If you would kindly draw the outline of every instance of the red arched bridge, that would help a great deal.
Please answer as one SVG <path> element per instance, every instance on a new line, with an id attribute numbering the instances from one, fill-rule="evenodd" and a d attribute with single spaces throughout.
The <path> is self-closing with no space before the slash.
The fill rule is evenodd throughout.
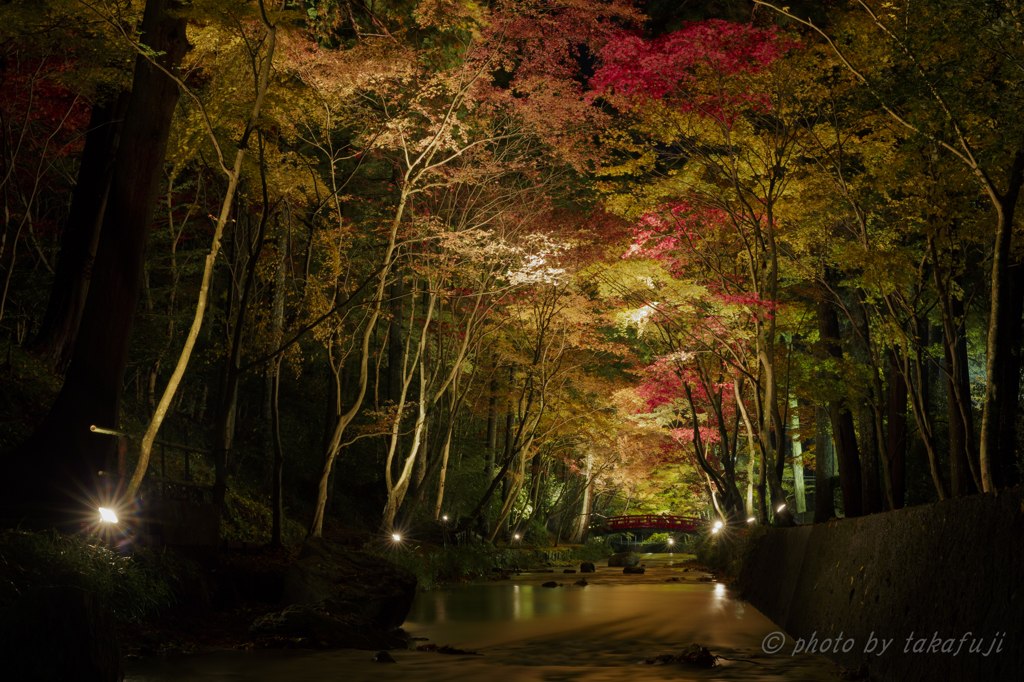
<path id="1" fill-rule="evenodd" d="M 676 531 L 683 532 L 696 532 L 701 525 L 706 525 L 708 521 L 695 517 L 647 514 L 649 515 L 633 515 L 608 517 L 604 519 L 604 523 L 598 527 L 599 532 L 621 532 L 643 530 Z"/>

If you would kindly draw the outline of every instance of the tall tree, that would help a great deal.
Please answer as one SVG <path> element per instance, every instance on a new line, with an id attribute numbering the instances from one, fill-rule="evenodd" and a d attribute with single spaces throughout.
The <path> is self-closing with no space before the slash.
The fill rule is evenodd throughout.
<path id="1" fill-rule="evenodd" d="M 163 71 L 175 72 L 189 46 L 186 36 L 186 20 L 176 14 L 177 4 L 174 0 L 148 0 L 141 26 L 150 48 L 158 54 L 154 63 L 144 56 L 137 57 L 131 97 L 125 116 L 104 213 L 95 266 L 72 357 L 62 389 L 44 421 L 29 440 L 9 456 L 13 474 L 4 478 L 5 504 L 54 510 L 77 506 L 80 496 L 94 497 L 102 491 L 100 472 L 108 471 L 116 440 L 90 431 L 91 426 L 117 430 L 129 343 L 141 286 L 146 245 L 161 179 L 173 112 L 179 96 L 178 84 Z M 46 482 L 44 495 L 31 482 Z"/>

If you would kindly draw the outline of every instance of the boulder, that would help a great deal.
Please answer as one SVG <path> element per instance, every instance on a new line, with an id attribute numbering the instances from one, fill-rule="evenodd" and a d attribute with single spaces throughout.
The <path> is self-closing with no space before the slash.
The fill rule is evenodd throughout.
<path id="1" fill-rule="evenodd" d="M 286 570 L 282 600 L 283 604 L 309 606 L 343 620 L 355 617 L 369 621 L 376 630 L 384 632 L 400 627 L 407 616 L 416 592 L 417 580 L 411 572 L 380 557 L 368 553 L 352 550 L 321 539 L 311 538 L 304 542 L 297 559 Z"/>
<path id="2" fill-rule="evenodd" d="M 564 568 L 563 573 L 568 574 L 573 574 L 577 573 L 577 569 L 565 569 Z"/>
<path id="3" fill-rule="evenodd" d="M 623 568 L 623 574 L 645 574 L 645 568 L 643 567 L 631 566 L 627 566 Z"/>
<path id="4" fill-rule="evenodd" d="M 375 628 L 369 620 L 353 614 L 335 614 L 305 605 L 291 605 L 282 611 L 269 614 L 256 619 L 249 631 L 254 639 L 294 638 L 305 639 L 310 646 L 338 648 L 378 649 L 385 648 L 403 648 L 407 642 L 395 633 L 385 633 Z"/>
<path id="5" fill-rule="evenodd" d="M 636 566 L 639 562 L 639 556 L 634 552 L 628 551 L 612 555 L 608 560 L 608 567 L 629 567 Z"/>
<path id="6" fill-rule="evenodd" d="M 560 586 L 557 582 L 553 581 L 549 581 L 544 583 L 540 586 L 547 588 L 552 588 Z"/>
<path id="7" fill-rule="evenodd" d="M 596 571 L 595 565 L 590 562 L 583 562 L 580 566 L 580 573 L 592 573 Z"/>
<path id="8" fill-rule="evenodd" d="M 0 611 L 0 658 L 3 662 L 5 679 L 25 681 L 73 680 L 77 682 L 121 682 L 124 677 L 122 652 L 114 618 L 97 595 L 72 587 L 40 587 L 27 590 L 8 607 Z"/>

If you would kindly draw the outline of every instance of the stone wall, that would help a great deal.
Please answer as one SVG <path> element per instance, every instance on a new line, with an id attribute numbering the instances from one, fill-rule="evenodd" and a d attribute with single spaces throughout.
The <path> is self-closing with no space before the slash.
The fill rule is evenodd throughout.
<path id="1" fill-rule="evenodd" d="M 739 581 L 745 598 L 795 639 L 816 640 L 820 645 L 841 635 L 843 650 L 825 654 L 845 667 L 854 668 L 866 661 L 875 679 L 905 682 L 945 680 L 1022 680 L 1024 671 L 1024 488 L 999 494 L 979 495 L 870 516 L 786 529 L 769 529 L 752 544 Z M 884 654 L 879 655 L 884 640 L 893 640 Z M 874 652 L 865 652 L 873 638 L 877 640 Z M 970 653 L 972 645 L 981 652 Z"/>

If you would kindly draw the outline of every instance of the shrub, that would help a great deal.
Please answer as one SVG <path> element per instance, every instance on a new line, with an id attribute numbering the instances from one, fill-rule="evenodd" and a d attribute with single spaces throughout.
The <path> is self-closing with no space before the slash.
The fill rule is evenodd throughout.
<path id="1" fill-rule="evenodd" d="M 367 549 L 408 569 L 416 575 L 421 589 L 428 589 L 437 585 L 458 580 L 479 578 L 493 570 L 516 571 L 551 563 L 569 563 L 600 560 L 610 555 L 613 550 L 604 538 L 591 538 L 585 545 L 556 548 L 496 547 L 480 543 L 446 547 L 422 546 L 407 550 L 396 550 L 381 544 Z"/>
<path id="2" fill-rule="evenodd" d="M 753 540 L 765 532 L 765 528 L 760 526 L 746 527 L 731 529 L 718 534 L 707 534 L 695 537 L 691 551 L 696 555 L 698 562 L 727 577 L 738 578 L 745 560 L 750 550 Z"/>
<path id="3" fill-rule="evenodd" d="M 136 620 L 174 605 L 183 586 L 199 580 L 200 573 L 197 565 L 167 552 L 144 549 L 137 550 L 131 557 L 122 556 L 81 536 L 67 536 L 55 531 L 31 532 L 19 530 L 0 531 L 0 605 L 5 606 L 24 590 L 35 587 L 72 586 L 99 595 L 114 615 L 121 620 Z"/>

